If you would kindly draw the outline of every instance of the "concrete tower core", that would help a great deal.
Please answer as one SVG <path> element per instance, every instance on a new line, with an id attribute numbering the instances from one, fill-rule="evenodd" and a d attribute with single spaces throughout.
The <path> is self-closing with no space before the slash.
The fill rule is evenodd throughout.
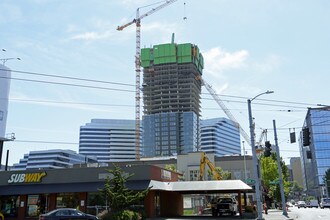
<path id="1" fill-rule="evenodd" d="M 200 80 L 204 64 L 202 56 L 197 46 L 189 43 L 183 44 L 178 44 L 171 43 L 167 44 L 156 45 L 151 48 L 145 48 L 141 50 L 141 65 L 143 68 L 143 101 L 144 105 L 143 128 L 144 132 L 143 137 L 143 147 L 142 154 L 145 156 L 168 156 L 190 152 L 197 150 L 199 142 L 199 122 L 201 102 L 200 99 L 202 85 Z"/>

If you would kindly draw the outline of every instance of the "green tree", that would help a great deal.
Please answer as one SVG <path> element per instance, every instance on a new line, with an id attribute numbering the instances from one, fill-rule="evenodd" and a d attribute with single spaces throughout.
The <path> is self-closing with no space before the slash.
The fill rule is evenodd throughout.
<path id="1" fill-rule="evenodd" d="M 130 174 L 124 173 L 120 167 L 114 164 L 113 163 L 114 169 L 107 169 L 111 177 L 107 177 L 104 188 L 100 190 L 111 209 L 112 213 L 124 212 L 122 211 L 129 209 L 133 205 L 139 205 L 143 201 L 147 194 L 150 188 L 148 188 L 142 191 L 133 191 L 127 188 L 125 184 L 131 176 L 135 174 Z"/>
<path id="2" fill-rule="evenodd" d="M 166 164 L 164 168 L 168 170 L 176 172 L 177 170 L 176 169 L 176 165 L 174 164 Z"/>
<path id="3" fill-rule="evenodd" d="M 296 181 L 293 181 L 291 189 L 291 191 L 294 196 L 294 198 L 298 198 L 300 201 L 300 196 L 302 195 L 303 191 L 303 187 L 299 185 Z"/>
<path id="4" fill-rule="evenodd" d="M 231 173 L 228 171 L 223 170 L 221 167 L 216 167 L 216 172 L 217 170 L 218 174 L 219 172 L 222 178 L 222 180 L 227 180 L 231 179 Z M 210 179 L 213 179 L 213 174 L 211 170 L 209 169 L 207 169 L 208 175 Z"/>
<path id="5" fill-rule="evenodd" d="M 278 185 L 279 180 L 278 169 L 276 153 L 272 153 L 270 157 L 267 157 L 261 156 L 260 161 L 262 177 L 262 183 L 263 185 L 267 190 L 268 197 L 272 199 L 277 201 L 281 201 L 281 197 L 279 183 Z M 282 174 L 284 190 L 285 197 L 287 197 L 290 191 L 291 186 L 290 182 L 287 181 L 288 174 L 288 170 L 282 158 L 281 157 L 280 161 L 282 172 Z"/>

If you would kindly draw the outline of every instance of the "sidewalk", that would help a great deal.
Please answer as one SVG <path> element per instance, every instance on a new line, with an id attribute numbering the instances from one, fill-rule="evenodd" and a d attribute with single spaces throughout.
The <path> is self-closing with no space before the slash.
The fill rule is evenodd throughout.
<path id="1" fill-rule="evenodd" d="M 283 211 L 282 210 L 274 209 L 269 209 L 268 212 L 268 214 L 264 214 L 263 212 L 263 218 L 266 220 L 291 220 L 295 219 L 295 216 L 294 215 L 290 213 L 290 208 L 287 212 L 288 214 L 287 216 L 283 215 Z"/>

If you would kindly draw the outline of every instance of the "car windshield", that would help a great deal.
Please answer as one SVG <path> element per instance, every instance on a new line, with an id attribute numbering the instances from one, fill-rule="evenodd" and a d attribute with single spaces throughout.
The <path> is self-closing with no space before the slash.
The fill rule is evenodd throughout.
<path id="1" fill-rule="evenodd" d="M 222 198 L 220 201 L 220 203 L 232 203 L 232 199 L 228 198 Z"/>
<path id="2" fill-rule="evenodd" d="M 77 210 L 72 210 L 71 213 L 71 215 L 76 216 L 82 216 L 85 215 L 81 212 Z"/>
<path id="3" fill-rule="evenodd" d="M 330 203 L 330 199 L 323 199 L 323 202 Z"/>

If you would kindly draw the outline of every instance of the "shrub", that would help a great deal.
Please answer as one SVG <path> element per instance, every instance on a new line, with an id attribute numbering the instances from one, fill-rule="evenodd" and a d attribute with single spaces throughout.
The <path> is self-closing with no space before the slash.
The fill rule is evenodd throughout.
<path id="1" fill-rule="evenodd" d="M 102 220 L 141 220 L 141 217 L 139 213 L 137 212 L 132 211 L 128 210 L 124 210 L 116 213 L 109 213 L 103 216 L 102 215 Z"/>

